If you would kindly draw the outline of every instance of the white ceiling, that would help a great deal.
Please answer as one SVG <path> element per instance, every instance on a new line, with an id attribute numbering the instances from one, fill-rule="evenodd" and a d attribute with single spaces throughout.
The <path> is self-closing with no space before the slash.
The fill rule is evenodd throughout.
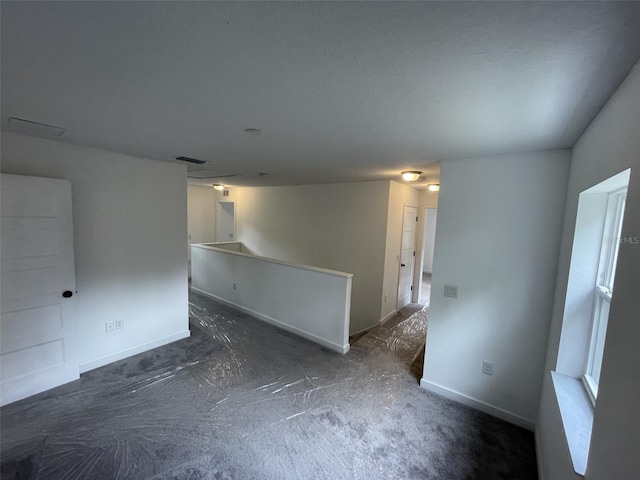
<path id="1" fill-rule="evenodd" d="M 640 2 L 498 2 L 350 3 L 183 2 L 1 2 L 2 129 L 8 129 L 9 116 L 68 128 L 61 140 L 166 161 L 182 155 L 211 161 L 206 166 L 189 169 L 192 176 L 236 174 L 222 181 L 232 185 L 294 184 L 398 178 L 401 169 L 417 169 L 436 179 L 440 159 L 571 147 L 640 56 Z M 263 129 L 261 137 L 243 133 L 246 127 Z"/>

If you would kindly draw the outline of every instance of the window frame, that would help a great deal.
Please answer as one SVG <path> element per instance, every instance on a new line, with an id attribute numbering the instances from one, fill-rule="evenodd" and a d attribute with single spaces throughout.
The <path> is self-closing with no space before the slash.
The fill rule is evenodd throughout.
<path id="1" fill-rule="evenodd" d="M 589 343 L 582 377 L 582 381 L 593 406 L 595 406 L 598 394 L 599 383 L 611 301 L 613 294 L 616 268 L 626 201 L 627 186 L 609 192 L 607 202 L 596 284 L 594 287 L 592 312 L 590 318 L 591 322 Z M 607 314 L 602 314 L 605 307 Z"/>

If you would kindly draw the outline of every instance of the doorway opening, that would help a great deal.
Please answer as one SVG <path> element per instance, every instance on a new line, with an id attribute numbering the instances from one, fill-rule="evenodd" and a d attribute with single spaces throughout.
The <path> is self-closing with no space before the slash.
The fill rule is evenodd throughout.
<path id="1" fill-rule="evenodd" d="M 236 240 L 235 223 L 235 202 L 231 201 L 219 201 L 217 205 L 216 226 L 216 242 L 227 242 Z"/>
<path id="2" fill-rule="evenodd" d="M 417 267 L 419 270 L 418 295 L 418 303 L 425 305 L 425 308 L 428 309 L 430 304 L 431 284 L 433 266 L 437 212 L 437 208 L 425 208 L 423 214 L 423 230 L 422 234 L 423 244 L 421 261 Z"/>

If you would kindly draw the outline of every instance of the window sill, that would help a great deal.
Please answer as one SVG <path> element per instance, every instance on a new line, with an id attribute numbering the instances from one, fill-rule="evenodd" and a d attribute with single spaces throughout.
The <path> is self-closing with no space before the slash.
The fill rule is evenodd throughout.
<path id="1" fill-rule="evenodd" d="M 567 441 L 575 473 L 581 476 L 585 476 L 593 421 L 593 408 L 589 398 L 582 384 L 581 380 L 551 371 L 552 379 Z"/>

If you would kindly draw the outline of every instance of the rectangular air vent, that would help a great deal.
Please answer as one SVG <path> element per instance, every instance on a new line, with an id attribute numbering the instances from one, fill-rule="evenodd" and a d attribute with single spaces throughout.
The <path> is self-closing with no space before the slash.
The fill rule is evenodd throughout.
<path id="1" fill-rule="evenodd" d="M 32 136 L 54 139 L 62 137 L 67 131 L 67 129 L 55 126 L 32 121 L 14 117 L 10 117 L 7 124 L 10 130 Z"/>
<path id="2" fill-rule="evenodd" d="M 188 157 L 182 156 L 178 157 L 176 157 L 176 160 L 197 164 L 204 164 L 208 163 L 207 161 L 203 160 L 196 159 Z"/>
<path id="3" fill-rule="evenodd" d="M 198 172 L 191 172 L 192 174 L 187 176 L 189 177 L 187 178 L 200 179 L 217 179 L 224 178 L 235 177 L 238 176 L 234 174 L 220 175 L 208 175 L 206 174 L 202 175 L 198 175 Z"/>

